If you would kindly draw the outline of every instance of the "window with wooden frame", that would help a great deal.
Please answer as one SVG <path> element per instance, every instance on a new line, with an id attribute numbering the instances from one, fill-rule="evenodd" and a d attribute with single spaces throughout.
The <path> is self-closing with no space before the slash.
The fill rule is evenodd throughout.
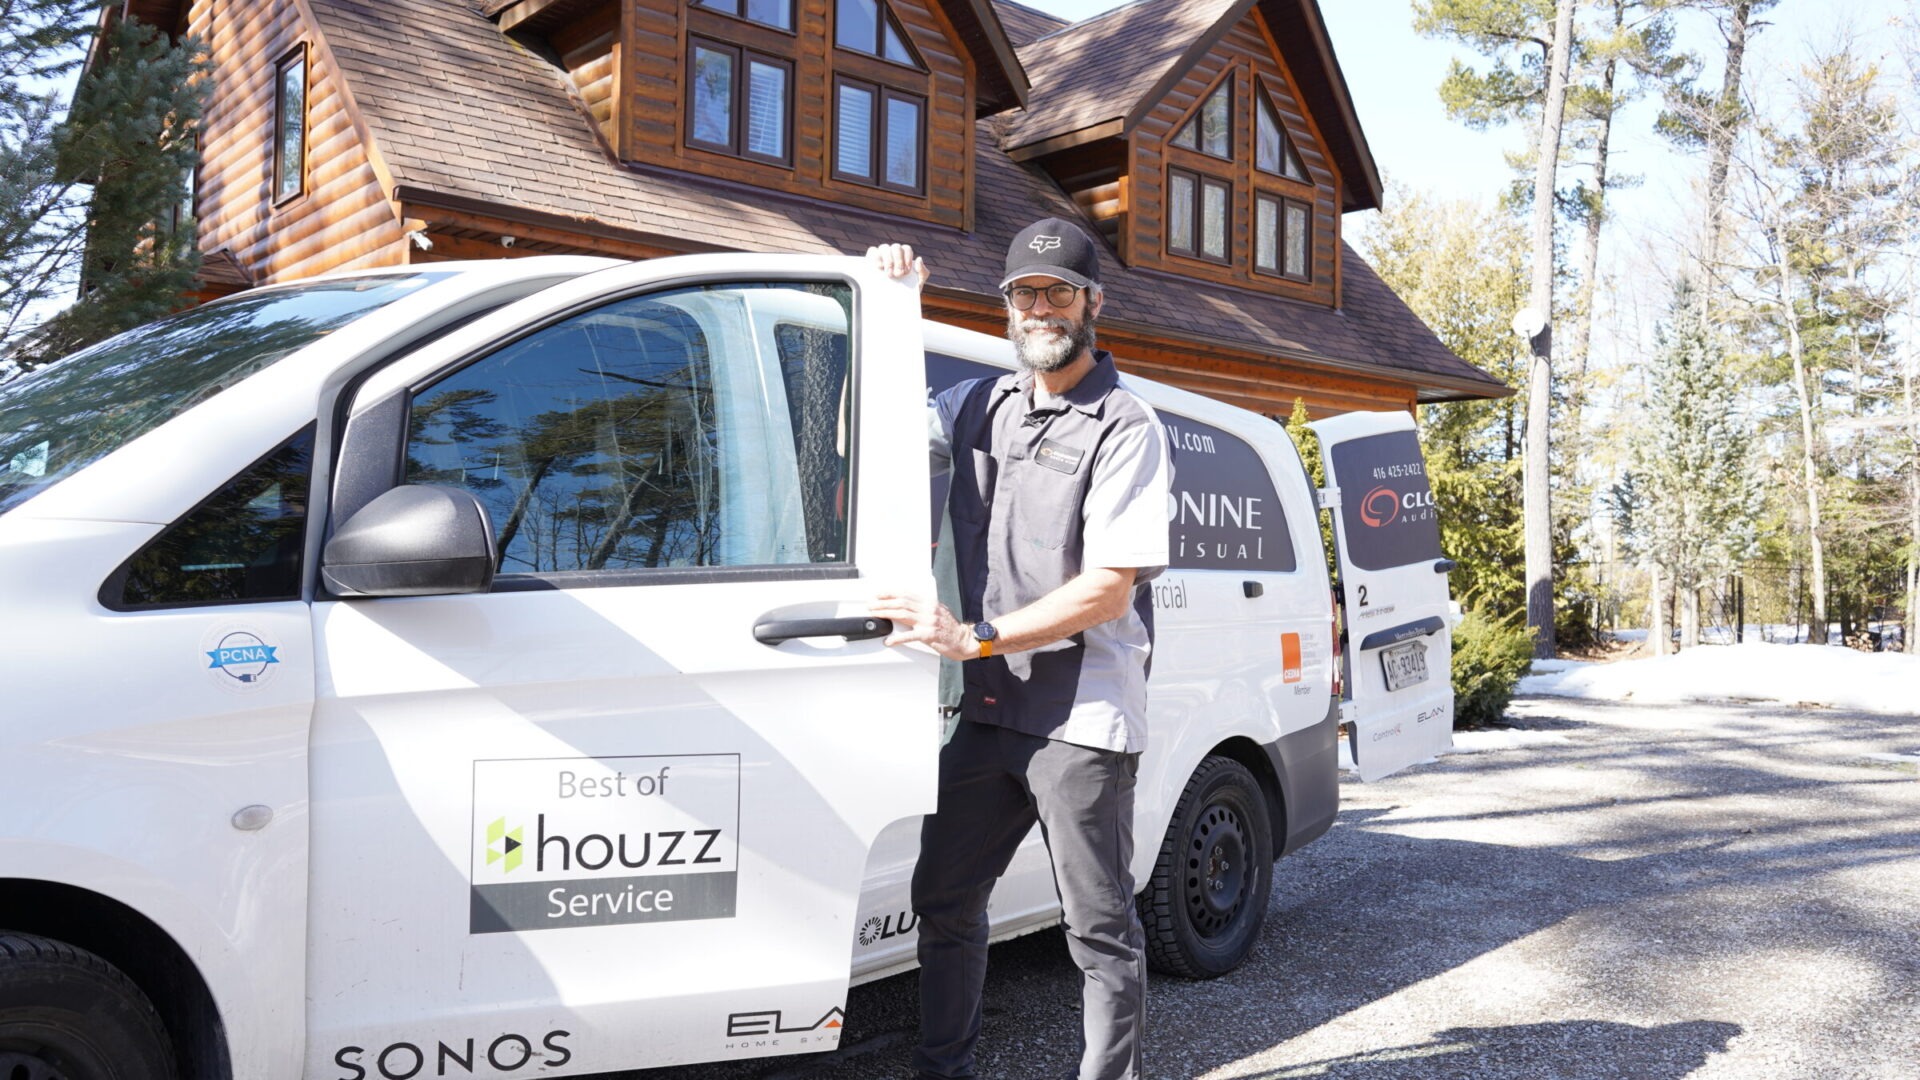
<path id="1" fill-rule="evenodd" d="M 1190 119 L 1179 129 L 1170 141 L 1171 145 L 1195 151 L 1225 160 L 1233 160 L 1233 75 L 1231 71 L 1220 82 Z"/>
<path id="2" fill-rule="evenodd" d="M 1166 228 L 1166 249 L 1172 254 L 1222 263 L 1230 260 L 1229 234 L 1231 226 L 1232 186 L 1226 180 L 1176 167 L 1168 169 Z"/>
<path id="3" fill-rule="evenodd" d="M 1256 168 L 1260 171 L 1305 183 L 1311 182 L 1292 141 L 1288 134 L 1270 95 L 1262 84 L 1257 95 L 1255 157 Z"/>
<path id="4" fill-rule="evenodd" d="M 302 43 L 280 60 L 276 67 L 273 151 L 273 201 L 277 205 L 294 199 L 305 193 L 307 146 L 308 62 L 306 44 Z"/>
<path id="5" fill-rule="evenodd" d="M 923 193 L 926 131 L 926 98 L 877 83 L 840 76 L 836 78 L 833 108 L 834 134 L 833 173 L 835 178 L 915 195 Z"/>
<path id="6" fill-rule="evenodd" d="M 1254 266 L 1256 271 L 1299 281 L 1310 281 L 1311 225 L 1311 208 L 1306 202 L 1264 192 L 1255 192 L 1255 253 Z"/>
<path id="7" fill-rule="evenodd" d="M 920 71 L 925 71 L 925 66 L 914 51 L 905 32 L 887 5 L 879 0 L 835 0 L 835 44 L 839 47 L 873 56 Z"/>
<path id="8" fill-rule="evenodd" d="M 793 100 L 793 63 L 789 59 L 768 55 L 740 46 L 692 35 L 688 39 L 689 90 L 686 96 L 686 143 L 695 148 L 786 166 L 792 164 L 790 131 Z"/>
<path id="9" fill-rule="evenodd" d="M 781 30 L 791 32 L 794 28 L 794 0 L 694 0 L 695 6 L 719 12 Z"/>

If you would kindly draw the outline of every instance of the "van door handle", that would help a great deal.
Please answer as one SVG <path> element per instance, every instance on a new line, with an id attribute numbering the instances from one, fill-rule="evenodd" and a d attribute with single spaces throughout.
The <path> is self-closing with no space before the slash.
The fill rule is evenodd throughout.
<path id="1" fill-rule="evenodd" d="M 893 632 L 892 620 L 865 616 L 852 617 L 766 620 L 755 623 L 752 634 L 761 644 L 774 645 L 793 639 L 819 637 L 842 637 L 849 641 L 864 640 L 883 637 Z"/>
<path id="2" fill-rule="evenodd" d="M 1449 573 L 1456 568 L 1456 564 L 1454 560 L 1442 558 L 1434 562 L 1433 569 L 1435 573 L 1444 574 Z"/>

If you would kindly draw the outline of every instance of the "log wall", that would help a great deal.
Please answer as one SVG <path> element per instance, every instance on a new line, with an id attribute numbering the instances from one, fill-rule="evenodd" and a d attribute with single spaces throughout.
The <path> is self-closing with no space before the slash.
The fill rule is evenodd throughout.
<path id="1" fill-rule="evenodd" d="M 365 128 L 353 117 L 341 74 L 314 29 L 301 2 L 262 3 L 252 0 L 195 0 L 188 12 L 189 31 L 209 44 L 213 66 L 212 93 L 203 121 L 202 164 L 197 177 L 195 203 L 199 248 L 208 253 L 228 250 L 255 285 L 291 280 L 333 271 L 404 262 L 401 220 L 387 200 L 367 150 Z M 297 48 L 306 48 L 308 68 L 306 177 L 303 194 L 276 205 L 272 195 L 276 72 L 279 61 Z"/>

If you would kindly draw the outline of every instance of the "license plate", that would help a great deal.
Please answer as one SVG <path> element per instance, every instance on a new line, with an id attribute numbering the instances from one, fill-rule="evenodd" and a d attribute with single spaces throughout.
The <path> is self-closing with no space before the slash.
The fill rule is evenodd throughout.
<path id="1" fill-rule="evenodd" d="M 1388 690 L 1393 691 L 1426 681 L 1428 677 L 1426 658 L 1427 645 L 1420 641 L 1412 641 L 1389 647 L 1380 654 Z"/>

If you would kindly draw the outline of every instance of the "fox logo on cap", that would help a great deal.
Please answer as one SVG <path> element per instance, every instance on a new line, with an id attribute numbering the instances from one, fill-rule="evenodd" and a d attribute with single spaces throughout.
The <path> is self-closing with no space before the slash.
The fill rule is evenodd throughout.
<path id="1" fill-rule="evenodd" d="M 1033 238 L 1028 246 L 1037 252 L 1041 253 L 1058 248 L 1061 244 L 1061 238 L 1057 236 L 1038 235 Z"/>

